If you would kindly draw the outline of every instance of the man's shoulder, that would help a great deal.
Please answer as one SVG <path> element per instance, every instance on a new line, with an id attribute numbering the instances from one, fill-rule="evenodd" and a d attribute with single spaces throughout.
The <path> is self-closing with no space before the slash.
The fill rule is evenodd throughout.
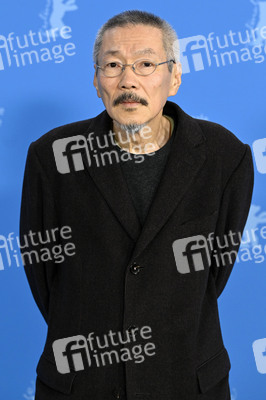
<path id="1" fill-rule="evenodd" d="M 246 153 L 248 149 L 249 145 L 244 143 L 237 135 L 228 129 L 224 126 L 218 123 L 206 120 L 195 119 L 200 127 L 203 134 L 205 138 L 206 143 L 209 154 L 212 154 L 213 158 L 220 161 L 223 165 L 226 164 L 233 169 L 239 163 Z"/>
<path id="2" fill-rule="evenodd" d="M 245 145 L 244 142 L 240 140 L 238 136 L 223 125 L 212 121 L 194 118 L 193 118 L 195 122 L 199 125 L 207 141 L 211 143 L 212 145 L 220 147 L 221 146 L 226 148 L 229 146 L 233 146 L 241 150 Z"/>
<path id="3" fill-rule="evenodd" d="M 176 114 L 178 119 L 183 122 L 181 125 L 185 127 L 186 134 L 188 135 L 191 142 L 205 141 L 206 144 L 209 150 L 218 154 L 225 155 L 231 152 L 235 152 L 241 154 L 246 151 L 246 145 L 239 137 L 237 132 L 234 133 L 223 125 L 216 122 L 211 121 L 204 119 L 196 118 L 187 113 L 179 106 L 176 103 L 168 102 L 171 112 Z"/>

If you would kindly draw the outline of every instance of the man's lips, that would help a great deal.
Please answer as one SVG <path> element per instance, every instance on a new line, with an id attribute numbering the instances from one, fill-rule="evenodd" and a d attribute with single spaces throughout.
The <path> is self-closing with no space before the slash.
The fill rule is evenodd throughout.
<path id="1" fill-rule="evenodd" d="M 120 104 L 128 105 L 130 104 L 137 105 L 135 104 L 140 104 L 140 102 L 134 101 L 124 101 Z"/>
<path id="2" fill-rule="evenodd" d="M 126 100 L 128 101 L 124 101 L 121 103 L 138 103 L 140 102 L 136 101 Z"/>

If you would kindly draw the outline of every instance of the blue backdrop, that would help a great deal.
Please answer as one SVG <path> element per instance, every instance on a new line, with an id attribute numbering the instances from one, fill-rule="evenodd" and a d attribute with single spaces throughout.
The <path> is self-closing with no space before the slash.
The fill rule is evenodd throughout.
<path id="1" fill-rule="evenodd" d="M 0 399 L 34 399 L 35 368 L 45 343 L 47 327 L 33 300 L 17 250 L 7 246 L 7 237 L 18 235 L 22 182 L 27 150 L 30 143 L 54 127 L 75 121 L 93 117 L 103 110 L 103 105 L 92 84 L 93 74 L 92 49 L 97 30 L 110 17 L 127 9 L 138 9 L 152 12 L 167 20 L 177 31 L 180 41 L 183 69 L 182 84 L 176 96 L 168 99 L 175 102 L 190 115 L 220 123 L 253 148 L 255 171 L 255 187 L 245 235 L 256 229 L 254 238 L 241 246 L 241 253 L 225 289 L 219 300 L 220 315 L 224 342 L 229 353 L 232 365 L 230 375 L 231 396 L 233 400 L 266 400 L 266 307 L 265 294 L 266 272 L 266 235 L 262 228 L 266 226 L 265 184 L 266 162 L 265 96 L 266 86 L 266 2 L 253 0 L 195 1 L 134 1 L 134 5 L 127 5 L 124 1 L 92 3 L 80 0 L 45 0 L 20 2 L 10 0 L 0 5 L 0 165 L 1 171 L 0 194 L 0 302 L 1 327 L 0 332 Z M 63 37 L 51 37 L 50 43 L 45 43 L 45 30 L 66 25 Z"/>

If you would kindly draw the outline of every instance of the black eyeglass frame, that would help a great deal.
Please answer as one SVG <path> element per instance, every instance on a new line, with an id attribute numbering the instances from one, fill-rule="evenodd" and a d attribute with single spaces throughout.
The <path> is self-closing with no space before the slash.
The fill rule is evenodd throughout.
<path id="1" fill-rule="evenodd" d="M 129 64 L 123 64 L 119 62 L 116 62 L 116 63 L 121 65 L 122 67 L 120 72 L 118 75 L 110 76 L 104 74 L 104 70 L 102 66 L 95 64 L 97 68 L 97 69 L 101 69 L 103 72 L 104 76 L 109 77 L 115 77 L 120 76 L 125 69 L 126 66 L 131 66 L 135 74 L 142 76 L 148 76 L 152 74 L 156 69 L 158 65 L 161 65 L 167 63 L 172 62 L 176 64 L 176 61 L 174 60 L 173 59 L 158 63 L 155 63 L 151 62 L 155 65 L 155 69 L 151 72 L 148 74 L 144 75 L 137 72 L 136 71 L 134 66 L 137 62 L 142 61 L 149 61 L 144 59 L 142 60 L 138 60 L 133 63 Z"/>

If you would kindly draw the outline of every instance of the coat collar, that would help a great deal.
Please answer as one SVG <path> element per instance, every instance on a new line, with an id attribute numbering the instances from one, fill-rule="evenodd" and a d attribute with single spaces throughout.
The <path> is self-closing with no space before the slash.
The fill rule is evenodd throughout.
<path id="1" fill-rule="evenodd" d="M 163 109 L 163 114 L 170 115 L 175 121 L 175 136 L 171 146 L 167 162 L 160 181 L 156 195 L 151 205 L 143 227 L 141 227 L 138 217 L 121 168 L 120 162 L 98 167 L 93 165 L 90 166 L 86 164 L 86 172 L 89 173 L 108 204 L 119 221 L 128 234 L 135 242 L 135 247 L 131 258 L 134 259 L 144 250 L 167 221 L 180 202 L 201 168 L 206 158 L 206 151 L 205 138 L 199 125 L 196 120 L 187 114 L 175 103 L 167 101 Z M 88 130 L 85 132 L 93 132 L 97 136 L 108 133 L 112 128 L 112 120 L 106 110 L 92 120 Z M 111 144 L 108 149 L 100 150 L 97 149 L 98 152 L 105 151 L 120 151 L 115 144 Z"/>

